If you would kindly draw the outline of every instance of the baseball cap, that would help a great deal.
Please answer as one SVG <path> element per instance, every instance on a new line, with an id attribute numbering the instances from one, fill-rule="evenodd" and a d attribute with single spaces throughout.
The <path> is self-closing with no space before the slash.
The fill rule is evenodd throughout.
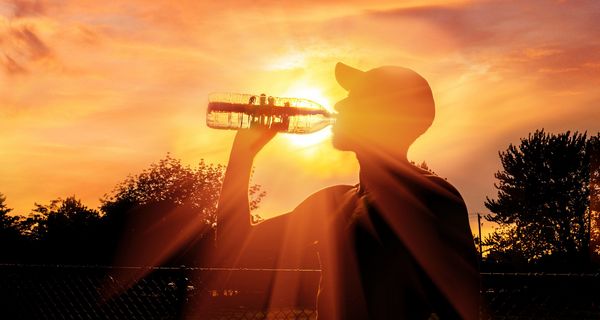
<path id="1" fill-rule="evenodd" d="M 411 69 L 395 66 L 384 66 L 365 71 L 360 70 L 340 62 L 337 62 L 335 69 L 335 76 L 338 83 L 346 90 L 369 100 L 370 104 L 376 107 L 386 107 L 386 110 L 402 113 L 413 119 L 426 122 L 428 127 L 431 123 L 435 115 L 435 105 L 431 89 L 427 81 L 420 75 Z"/>

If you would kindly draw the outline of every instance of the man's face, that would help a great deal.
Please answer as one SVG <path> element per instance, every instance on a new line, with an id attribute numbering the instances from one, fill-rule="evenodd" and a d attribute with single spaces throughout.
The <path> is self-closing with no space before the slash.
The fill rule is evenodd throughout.
<path id="1" fill-rule="evenodd" d="M 363 90 L 353 90 L 349 92 L 348 96 L 337 103 L 334 107 L 338 113 L 336 121 L 332 129 L 333 134 L 332 141 L 333 146 L 338 150 L 359 152 L 364 155 L 370 154 L 406 152 L 410 146 L 430 125 L 433 115 L 422 116 L 422 110 L 432 110 L 430 103 L 430 98 L 421 100 L 413 97 L 409 100 L 404 96 L 396 94 L 392 91 L 378 91 L 376 87 Z"/>
<path id="2" fill-rule="evenodd" d="M 334 105 L 334 109 L 338 112 L 335 123 L 332 128 L 332 144 L 336 149 L 344 151 L 352 151 L 352 133 L 359 125 L 357 118 L 358 111 L 357 110 L 356 102 L 353 102 L 350 96 L 349 96 L 339 101 Z"/>
<path id="3" fill-rule="evenodd" d="M 380 104 L 384 103 L 389 104 L 389 101 L 378 101 L 377 96 L 369 93 L 357 91 L 351 91 L 347 97 L 337 102 L 334 107 L 338 113 L 336 121 L 332 129 L 333 134 L 332 141 L 334 147 L 339 150 L 346 151 L 354 151 L 363 150 L 375 143 L 378 144 L 386 140 L 389 135 L 394 135 L 397 124 L 394 120 L 393 117 L 385 107 Z"/>

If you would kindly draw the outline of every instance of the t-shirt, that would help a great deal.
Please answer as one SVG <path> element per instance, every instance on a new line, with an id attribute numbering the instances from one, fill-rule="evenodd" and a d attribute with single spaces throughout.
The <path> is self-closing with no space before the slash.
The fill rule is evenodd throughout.
<path id="1" fill-rule="evenodd" d="M 476 318 L 478 303 L 478 279 L 476 254 L 464 202 L 457 191 L 447 181 L 413 166 L 401 172 L 383 169 L 386 177 L 355 186 L 333 186 L 317 192 L 305 200 L 291 213 L 263 222 L 252 231 L 254 237 L 262 239 L 252 252 L 274 258 L 272 267 L 306 267 L 306 257 L 317 254 L 321 273 L 317 306 L 320 319 L 428 319 L 434 314 L 443 319 L 458 319 L 457 306 Z M 271 289 L 274 296 L 294 294 L 293 289 L 279 288 L 276 281 Z"/>

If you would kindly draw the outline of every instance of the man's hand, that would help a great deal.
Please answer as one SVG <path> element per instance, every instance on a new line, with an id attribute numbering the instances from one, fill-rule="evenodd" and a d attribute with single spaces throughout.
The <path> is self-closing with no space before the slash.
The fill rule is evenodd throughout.
<path id="1" fill-rule="evenodd" d="M 232 153 L 238 150 L 243 150 L 249 152 L 253 156 L 259 152 L 267 143 L 273 139 L 277 132 L 276 130 L 258 126 L 248 129 L 242 129 L 238 130 L 234 140 Z"/>

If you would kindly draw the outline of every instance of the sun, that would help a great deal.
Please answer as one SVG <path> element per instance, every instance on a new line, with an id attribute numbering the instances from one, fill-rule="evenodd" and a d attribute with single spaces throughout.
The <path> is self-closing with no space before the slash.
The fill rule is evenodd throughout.
<path id="1" fill-rule="evenodd" d="M 303 84 L 293 86 L 285 92 L 284 96 L 288 97 L 301 98 L 311 100 L 319 104 L 329 111 L 333 111 L 331 107 L 330 100 L 323 94 L 322 90 L 317 87 Z M 310 147 L 321 143 L 330 138 L 332 134 L 330 127 L 311 134 L 288 134 L 284 136 L 293 145 L 301 147 Z"/>

